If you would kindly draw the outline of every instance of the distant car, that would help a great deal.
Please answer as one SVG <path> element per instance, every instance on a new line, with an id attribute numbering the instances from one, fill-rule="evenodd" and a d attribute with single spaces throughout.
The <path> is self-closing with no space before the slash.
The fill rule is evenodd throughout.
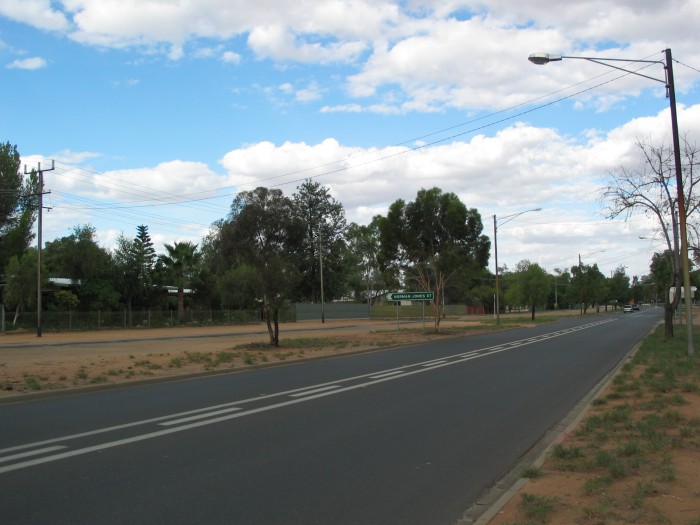
<path id="1" fill-rule="evenodd" d="M 639 311 L 640 309 L 639 305 L 637 304 L 633 304 L 635 305 L 632 305 L 633 310 L 635 311 Z"/>
<path id="2" fill-rule="evenodd" d="M 629 313 L 633 312 L 633 308 L 632 305 L 624 305 L 623 310 L 624 313 Z"/>

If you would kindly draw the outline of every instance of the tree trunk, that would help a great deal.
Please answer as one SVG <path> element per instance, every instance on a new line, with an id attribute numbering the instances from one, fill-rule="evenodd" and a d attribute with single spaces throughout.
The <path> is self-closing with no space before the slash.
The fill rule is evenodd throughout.
<path id="1" fill-rule="evenodd" d="M 276 347 L 280 346 L 279 345 L 279 308 L 275 308 L 274 313 L 274 340 L 273 345 Z"/>
<path id="2" fill-rule="evenodd" d="M 431 303 L 434 315 L 434 328 L 436 333 L 439 333 L 440 329 L 441 314 L 440 309 L 440 297 L 439 292 L 435 294 L 435 299 Z"/>
<path id="3" fill-rule="evenodd" d="M 673 311 L 674 309 L 672 304 L 666 301 L 664 308 L 664 340 L 668 341 L 672 340 L 674 335 L 673 316 Z"/>
<path id="4" fill-rule="evenodd" d="M 184 300 L 184 290 L 181 286 L 178 289 L 178 320 L 179 320 L 181 324 L 184 320 L 185 315 Z"/>
<path id="5" fill-rule="evenodd" d="M 531 311 L 531 320 L 534 321 L 535 319 L 535 306 L 533 303 Z"/>
<path id="6" fill-rule="evenodd" d="M 271 345 L 275 347 L 279 347 L 279 309 L 271 306 L 268 302 L 267 297 L 263 297 L 263 313 L 266 320 L 266 324 Z"/>
<path id="7" fill-rule="evenodd" d="M 128 325 L 129 327 L 133 327 L 133 314 L 132 301 L 132 297 L 133 296 L 129 295 L 126 302 L 127 310 L 127 319 Z"/>

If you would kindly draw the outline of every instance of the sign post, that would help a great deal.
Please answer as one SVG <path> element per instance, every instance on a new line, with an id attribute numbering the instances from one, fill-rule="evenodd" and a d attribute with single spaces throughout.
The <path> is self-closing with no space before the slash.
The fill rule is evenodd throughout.
<path id="1" fill-rule="evenodd" d="M 403 300 L 419 301 L 423 301 L 423 331 L 425 331 L 425 317 L 424 315 L 425 301 L 432 301 L 435 297 L 435 292 L 391 292 L 387 294 L 387 300 L 390 301 L 396 302 L 397 312 L 397 333 L 399 330 L 399 302 Z"/>

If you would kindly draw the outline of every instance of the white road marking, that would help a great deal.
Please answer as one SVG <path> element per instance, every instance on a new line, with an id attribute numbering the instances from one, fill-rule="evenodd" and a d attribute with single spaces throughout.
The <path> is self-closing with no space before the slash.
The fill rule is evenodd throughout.
<path id="1" fill-rule="evenodd" d="M 340 388 L 340 385 L 335 384 L 323 387 L 310 390 L 306 390 L 292 394 L 290 394 L 290 397 L 300 397 L 310 395 L 329 390 L 334 389 Z"/>
<path id="2" fill-rule="evenodd" d="M 165 422 L 158 423 L 161 426 L 169 426 L 176 425 L 191 421 L 208 418 L 213 416 L 242 410 L 241 408 L 237 407 L 234 407 L 226 409 L 204 413 L 187 417 Z"/>
<path id="3" fill-rule="evenodd" d="M 343 387 L 336 383 L 317 384 L 317 388 L 307 387 L 214 406 L 105 428 L 28 444 L 20 445 L 0 450 L 0 454 L 11 451 L 25 449 L 61 441 L 65 441 L 145 424 L 169 420 L 175 417 L 201 413 L 201 417 L 181 418 L 179 422 L 190 421 L 182 425 L 134 436 L 33 459 L 0 467 L 0 474 L 37 465 L 159 437 L 186 430 L 202 427 L 315 399 L 361 388 L 430 371 L 436 368 L 453 365 L 480 358 L 530 344 L 535 341 L 525 339 L 516 342 L 514 346 L 495 346 L 476 350 L 463 354 L 458 354 L 440 364 L 431 361 L 410 365 L 416 368 L 407 372 L 404 368 L 389 370 L 382 374 L 368 374 L 344 379 L 348 382 L 363 379 L 373 379 Z M 277 397 L 286 395 L 296 398 L 248 410 L 238 409 L 235 405 Z M 584 325 L 571 329 L 561 330 L 544 335 L 541 340 L 554 338 L 616 320 L 614 318 Z M 19 459 L 66 448 L 62 446 L 58 446 L 22 453 L 14 456 Z M 211 418 L 213 409 L 228 408 L 219 412 L 219 417 Z M 204 419 L 204 421 L 192 421 L 194 419 Z M 430 363 L 434 366 L 423 367 Z"/>
<path id="4" fill-rule="evenodd" d="M 25 452 L 3 457 L 0 457 L 0 462 L 6 462 L 42 454 L 52 452 L 68 448 L 64 446 L 54 446 L 52 447 L 47 447 L 30 451 Z"/>
<path id="5" fill-rule="evenodd" d="M 378 379 L 397 375 L 404 374 L 406 370 L 394 370 L 396 371 L 392 371 L 381 374 L 377 374 L 370 376 L 370 379 Z"/>

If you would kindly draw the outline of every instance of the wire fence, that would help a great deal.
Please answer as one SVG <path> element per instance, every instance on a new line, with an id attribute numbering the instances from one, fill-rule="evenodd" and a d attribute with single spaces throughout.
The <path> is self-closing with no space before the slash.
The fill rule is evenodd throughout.
<path id="1" fill-rule="evenodd" d="M 234 309 L 187 309 L 183 318 L 179 319 L 177 310 L 135 310 L 130 313 L 126 310 L 110 311 L 60 311 L 50 310 L 41 312 L 41 330 L 46 331 L 59 331 L 146 328 L 161 328 L 179 326 L 220 326 L 260 323 L 264 321 L 261 309 L 238 310 Z M 284 323 L 313 320 L 366 319 L 380 320 L 395 319 L 434 319 L 433 309 L 428 305 L 417 304 L 397 306 L 393 305 L 374 306 L 370 309 L 367 304 L 347 303 L 334 303 L 322 305 L 317 303 L 289 304 L 279 311 L 279 322 Z M 38 329 L 37 311 L 16 312 L 5 310 L 0 303 L 0 332 L 22 330 L 33 331 Z M 483 314 L 483 308 L 478 312 L 472 311 L 472 307 L 461 305 L 446 305 L 441 308 L 441 315 L 451 317 L 480 313 Z"/>

